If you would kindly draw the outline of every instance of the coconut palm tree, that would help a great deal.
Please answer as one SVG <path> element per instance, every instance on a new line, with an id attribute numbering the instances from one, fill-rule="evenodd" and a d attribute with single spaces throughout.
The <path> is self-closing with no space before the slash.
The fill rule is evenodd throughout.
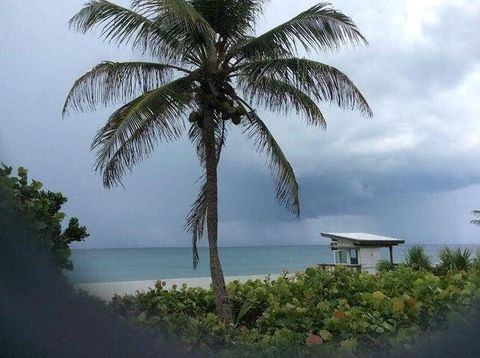
<path id="1" fill-rule="evenodd" d="M 480 210 L 475 210 L 471 213 L 475 216 L 479 218 L 480 218 Z M 470 221 L 472 222 L 470 223 L 480 226 L 480 220 L 478 219 L 474 219 Z"/>
<path id="2" fill-rule="evenodd" d="M 87 3 L 69 22 L 70 27 L 83 33 L 96 29 L 104 40 L 120 45 L 129 45 L 147 60 L 135 62 L 101 62 L 75 82 L 66 100 L 63 112 L 95 110 L 100 107 L 121 104 L 98 132 L 92 143 L 92 150 L 97 150 L 96 169 L 102 173 L 104 186 L 109 187 L 119 184 L 123 175 L 152 152 L 157 142 L 177 140 L 188 128 L 188 136 L 193 143 L 203 170 L 200 192 L 187 218 L 186 227 L 192 235 L 194 267 L 198 263 L 197 243 L 207 227 L 212 284 L 218 316 L 226 322 L 231 322 L 232 316 L 217 248 L 218 228 L 217 199 L 217 167 L 229 130 L 237 126 L 253 141 L 258 151 L 268 156 L 268 165 L 274 177 L 277 200 L 295 214 L 299 215 L 299 188 L 292 168 L 278 144 L 253 107 L 259 106 L 283 115 L 293 112 L 304 117 L 308 124 L 324 129 L 326 122 L 317 102 L 333 103 L 345 109 L 359 110 L 364 116 L 373 116 L 369 106 L 359 90 L 345 74 L 335 68 L 313 60 L 297 57 L 302 50 L 330 51 L 347 44 L 367 43 L 350 18 L 326 4 L 315 5 L 286 22 L 258 36 L 254 34 L 254 27 L 268 0 L 133 0 L 129 9 L 104 0 L 94 0 Z"/>

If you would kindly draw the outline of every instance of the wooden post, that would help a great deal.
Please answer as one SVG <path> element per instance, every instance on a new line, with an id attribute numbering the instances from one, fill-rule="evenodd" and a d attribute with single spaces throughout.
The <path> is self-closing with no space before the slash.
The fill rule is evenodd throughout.
<path id="1" fill-rule="evenodd" d="M 392 265 L 393 263 L 393 247 L 391 244 L 389 247 L 390 261 Z"/>

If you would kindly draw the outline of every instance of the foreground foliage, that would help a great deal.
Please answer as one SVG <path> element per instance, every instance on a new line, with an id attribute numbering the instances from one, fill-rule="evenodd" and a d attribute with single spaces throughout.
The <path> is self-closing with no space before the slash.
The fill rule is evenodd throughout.
<path id="1" fill-rule="evenodd" d="M 3 165 L 0 169 L 0 186 L 11 194 L 8 197 L 8 202 L 4 202 L 0 201 L 0 205 L 8 206 L 12 206 L 28 219 L 31 227 L 23 229 L 37 233 L 36 244 L 41 248 L 46 248 L 52 255 L 52 259 L 56 264 L 60 268 L 72 270 L 73 266 L 72 262 L 69 260 L 71 253 L 69 246 L 73 241 L 81 241 L 89 236 L 86 227 L 80 225 L 78 219 L 75 217 L 70 218 L 67 227 L 62 231 L 62 223 L 66 215 L 60 211 L 63 204 L 67 203 L 67 199 L 62 193 L 42 190 L 43 184 L 36 180 L 28 181 L 28 170 L 20 166 L 17 171 L 17 176 L 12 174 L 13 168 Z"/>
<path id="2" fill-rule="evenodd" d="M 159 281 L 152 290 L 133 296 L 114 296 L 111 305 L 115 311 L 153 329 L 163 328 L 172 334 L 178 335 L 185 344 L 197 353 L 200 348 L 225 355 L 246 356 L 306 356 L 322 353 L 332 354 L 374 350 L 380 347 L 392 351 L 410 346 L 414 341 L 414 337 L 429 335 L 465 319 L 474 302 L 480 299 L 480 273 L 476 270 L 449 273 L 439 276 L 427 271 L 401 266 L 395 270 L 373 275 L 340 269 L 332 273 L 310 268 L 303 273 L 292 276 L 284 275 L 275 280 L 270 279 L 250 281 L 245 283 L 233 282 L 228 285 L 228 291 L 235 317 L 235 324 L 230 326 L 220 323 L 215 314 L 213 294 L 211 290 L 183 287 L 179 289 L 165 290 Z"/>

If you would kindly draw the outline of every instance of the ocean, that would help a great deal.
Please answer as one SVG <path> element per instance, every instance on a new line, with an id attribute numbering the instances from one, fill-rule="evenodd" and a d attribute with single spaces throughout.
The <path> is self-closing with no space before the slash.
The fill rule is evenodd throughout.
<path id="1" fill-rule="evenodd" d="M 209 277 L 208 248 L 199 248 L 200 260 L 197 270 L 192 269 L 192 252 L 190 248 L 119 248 L 117 249 L 72 249 L 73 271 L 66 271 L 66 274 L 73 283 L 82 283 L 128 281 L 202 277 Z M 220 255 L 225 276 L 233 276 L 277 274 L 283 271 L 294 272 L 304 270 L 319 263 L 333 263 L 333 255 L 329 245 L 318 245 L 314 246 L 275 246 L 253 247 L 228 247 L 220 248 Z M 402 262 L 405 253 L 411 245 L 401 245 L 394 248 L 394 262 Z M 437 252 L 446 245 L 424 245 L 425 249 L 431 257 L 433 262 L 437 262 Z M 470 248 L 474 253 L 480 245 L 447 245 L 450 247 Z M 383 249 L 382 255 L 388 258 L 388 249 Z"/>

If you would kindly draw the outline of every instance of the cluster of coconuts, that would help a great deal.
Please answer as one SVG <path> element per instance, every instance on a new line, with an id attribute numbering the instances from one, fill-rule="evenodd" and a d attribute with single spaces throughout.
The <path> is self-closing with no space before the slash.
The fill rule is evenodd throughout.
<path id="1" fill-rule="evenodd" d="M 235 125 L 239 125 L 243 116 L 247 114 L 247 111 L 243 105 L 239 105 L 235 106 L 231 103 L 226 101 L 220 103 L 219 108 L 222 114 L 222 119 L 227 120 L 231 119 Z M 199 127 L 203 129 L 203 115 L 200 111 L 195 111 L 189 114 L 189 120 L 192 124 L 196 122 Z"/>

